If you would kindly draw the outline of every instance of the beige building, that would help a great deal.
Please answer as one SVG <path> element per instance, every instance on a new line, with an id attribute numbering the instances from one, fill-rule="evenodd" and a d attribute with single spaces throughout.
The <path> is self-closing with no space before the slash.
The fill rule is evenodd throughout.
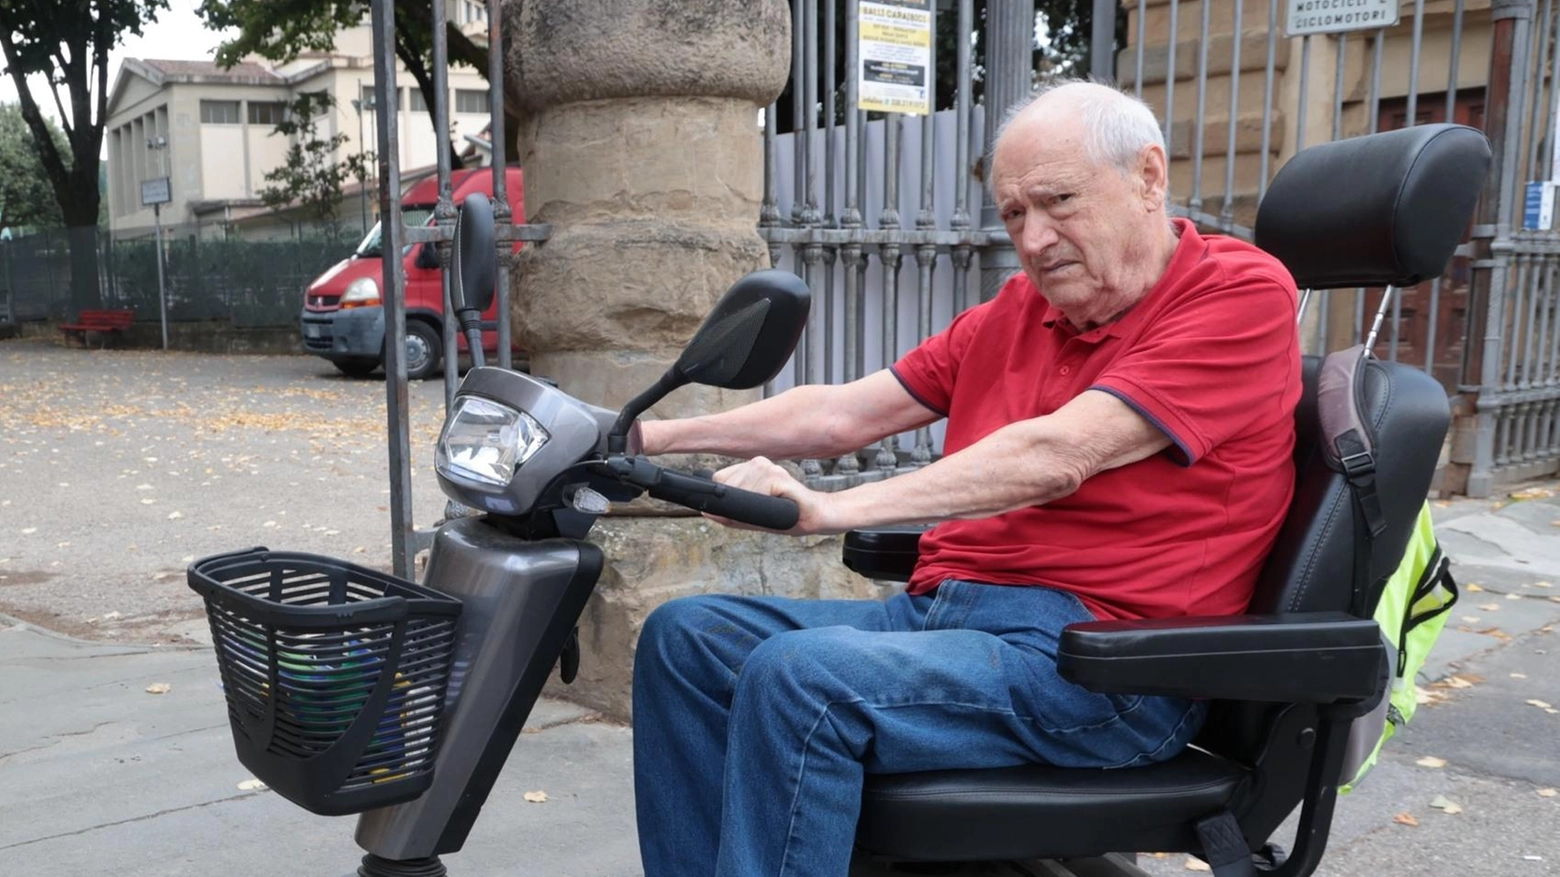
<path id="1" fill-rule="evenodd" d="M 245 237 L 278 237 L 296 235 L 299 223 L 291 210 L 272 217 L 259 198 L 266 173 L 283 164 L 290 142 L 274 130 L 289 103 L 303 92 L 326 91 L 336 106 L 316 122 L 317 137 L 345 136 L 337 158 L 374 151 L 377 119 L 373 101 L 373 60 L 370 28 L 361 26 L 340 33 L 334 51 L 306 53 L 286 64 L 272 65 L 252 59 L 225 70 L 210 61 L 125 60 L 109 95 L 106 140 L 110 232 L 116 237 L 145 237 L 154 233 L 153 209 L 142 206 L 142 182 L 168 177 L 171 200 L 162 206 L 162 224 L 219 236 L 241 228 Z M 436 163 L 437 142 L 430 111 L 414 79 L 402 67 L 397 71 L 400 160 L 403 176 L 415 178 L 418 170 Z M 449 72 L 451 135 L 458 150 L 468 146 L 468 139 L 482 136 L 489 119 L 488 82 L 470 68 L 452 67 Z M 373 221 L 375 183 L 370 179 L 368 197 L 362 197 L 356 182 L 347 184 L 340 215 L 344 225 L 356 226 L 363 211 Z M 467 33 L 484 38 L 483 6 L 458 0 L 448 5 Z"/>

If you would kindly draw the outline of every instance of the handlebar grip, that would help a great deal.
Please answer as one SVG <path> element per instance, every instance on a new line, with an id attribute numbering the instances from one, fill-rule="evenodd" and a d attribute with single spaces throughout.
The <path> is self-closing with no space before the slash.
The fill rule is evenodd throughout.
<path id="1" fill-rule="evenodd" d="M 700 511 L 771 530 L 784 531 L 795 526 L 799 518 L 799 508 L 792 499 L 767 495 L 716 483 L 709 479 L 662 470 L 659 483 L 647 489 L 652 497 L 676 503 Z"/>

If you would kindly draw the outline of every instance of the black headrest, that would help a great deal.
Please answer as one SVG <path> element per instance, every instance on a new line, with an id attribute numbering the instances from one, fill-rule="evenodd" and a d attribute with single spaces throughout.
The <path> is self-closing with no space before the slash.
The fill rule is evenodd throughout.
<path id="1" fill-rule="evenodd" d="M 1259 208 L 1255 228 L 1255 244 L 1281 260 L 1302 288 L 1324 289 L 1363 286 L 1407 287 L 1442 274 L 1467 228 L 1492 160 L 1489 143 L 1480 131 L 1464 126 L 1437 123 L 1327 143 L 1302 149 L 1277 173 Z"/>

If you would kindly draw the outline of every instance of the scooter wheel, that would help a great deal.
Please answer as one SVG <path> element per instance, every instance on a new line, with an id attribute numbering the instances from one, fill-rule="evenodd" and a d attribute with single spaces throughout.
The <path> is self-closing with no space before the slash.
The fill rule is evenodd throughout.
<path id="1" fill-rule="evenodd" d="M 448 871 L 437 856 L 426 858 L 403 860 L 390 860 L 371 853 L 365 855 L 357 872 L 358 877 L 446 877 Z"/>

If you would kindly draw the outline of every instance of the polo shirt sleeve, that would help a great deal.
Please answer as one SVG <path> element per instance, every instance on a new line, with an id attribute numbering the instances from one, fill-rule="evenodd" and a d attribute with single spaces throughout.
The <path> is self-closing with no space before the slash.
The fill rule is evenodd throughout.
<path id="1" fill-rule="evenodd" d="M 1286 396 L 1282 391 L 1298 366 L 1298 340 L 1295 322 L 1296 294 L 1268 273 L 1256 273 L 1232 280 L 1186 300 L 1160 316 L 1131 349 L 1104 371 L 1090 387 L 1119 397 L 1172 439 L 1171 457 L 1188 467 L 1260 419 L 1271 418 Z"/>
<path id="2" fill-rule="evenodd" d="M 911 396 L 928 409 L 945 418 L 949 410 L 960 365 L 971 346 L 980 327 L 995 301 L 970 308 L 958 315 L 944 331 L 931 337 L 904 356 L 889 369 Z"/>

